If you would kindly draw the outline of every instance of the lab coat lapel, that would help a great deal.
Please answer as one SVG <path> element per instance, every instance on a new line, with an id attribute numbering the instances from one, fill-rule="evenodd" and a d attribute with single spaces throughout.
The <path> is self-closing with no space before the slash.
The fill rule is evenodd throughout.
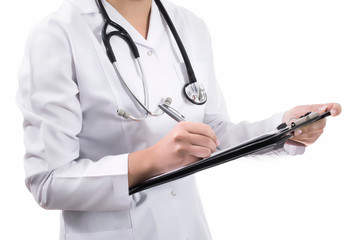
<path id="1" fill-rule="evenodd" d="M 101 69 L 104 74 L 106 79 L 108 82 L 115 99 L 117 110 L 118 108 L 118 103 L 123 102 L 121 99 L 120 94 L 118 94 L 117 89 L 121 89 L 120 82 L 116 78 L 116 74 L 113 67 L 108 58 L 103 48 L 90 29 L 81 14 L 88 10 L 90 11 L 94 10 L 93 5 L 88 4 L 91 0 L 78 0 L 68 0 L 63 4 L 62 8 L 66 8 L 66 12 L 74 11 L 76 13 L 71 15 L 74 18 L 69 26 L 73 38 L 75 39 L 71 41 L 80 42 L 79 47 L 83 48 L 87 51 L 95 50 L 98 62 L 95 66 L 102 66 L 96 70 Z M 80 38 L 84 38 L 83 42 Z M 85 40 L 90 39 L 90 42 Z M 84 1 L 84 5 L 82 2 L 80 1 Z M 98 9 L 96 7 L 95 11 Z"/>
<path id="2" fill-rule="evenodd" d="M 78 7 L 80 14 L 79 18 L 80 28 L 78 31 L 85 29 L 87 30 L 83 33 L 86 37 L 88 35 L 95 49 L 97 56 L 106 78 L 108 81 L 117 103 L 123 103 L 123 108 L 129 105 L 133 105 L 132 109 L 135 109 L 135 101 L 131 99 L 127 90 L 121 81 L 114 68 L 108 58 L 103 44 L 100 43 L 87 24 L 81 14 L 99 12 L 98 8 L 93 6 L 97 5 L 94 0 L 69 0 Z M 131 91 L 143 102 L 143 88 L 141 78 L 137 71 L 136 64 L 132 57 L 132 56 L 128 47 L 122 39 L 114 36 L 111 40 L 111 44 L 117 58 L 117 64 L 123 66 L 120 67 L 122 76 Z M 129 24 L 113 7 L 103 0 L 106 10 L 113 21 L 117 21 L 123 27 L 128 28 L 127 31 L 131 31 Z M 124 89 L 123 93 L 120 91 Z M 115 49 L 117 45 L 118 49 Z"/>
<path id="3" fill-rule="evenodd" d="M 122 109 L 131 105 L 131 111 L 135 112 L 135 101 L 131 99 L 125 87 L 117 75 L 106 54 L 106 50 L 93 33 L 81 15 L 83 14 L 98 13 L 99 9 L 96 5 L 95 0 L 68 0 L 75 6 L 79 16 L 79 21 L 82 29 L 86 29 L 84 35 L 90 38 L 96 52 L 97 56 L 106 78 L 108 81 L 117 103 L 123 103 Z M 155 49 L 154 46 L 157 46 L 165 35 L 165 28 L 159 10 L 153 1 L 150 18 L 149 39 L 145 39 L 134 29 L 132 25 L 127 22 L 113 7 L 103 0 L 103 3 L 111 19 L 119 24 L 128 31 L 140 51 L 144 47 Z M 141 75 L 137 73 L 138 70 L 128 47 L 123 40 L 117 37 L 113 37 L 111 42 L 112 46 L 115 46 L 114 49 L 117 59 L 117 64 L 121 66 L 121 70 L 122 76 L 130 89 L 142 102 L 144 98 L 143 87 L 141 79 Z M 123 94 L 120 90 L 124 89 Z M 138 111 L 136 114 L 139 115 Z"/>

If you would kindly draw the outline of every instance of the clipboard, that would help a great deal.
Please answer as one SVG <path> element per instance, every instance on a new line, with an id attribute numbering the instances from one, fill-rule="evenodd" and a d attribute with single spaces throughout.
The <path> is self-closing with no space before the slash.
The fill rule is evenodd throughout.
<path id="1" fill-rule="evenodd" d="M 276 130 L 251 139 L 236 146 L 218 151 L 212 154 L 210 157 L 202 159 L 196 162 L 170 172 L 153 177 L 133 187 L 129 188 L 129 193 L 130 195 L 153 187 L 179 179 L 203 170 L 223 164 L 254 153 L 259 153 L 260 151 L 275 150 L 281 148 L 287 140 L 293 136 L 293 132 L 297 129 L 322 119 L 331 115 L 329 110 L 326 112 L 321 114 L 309 112 L 294 121 L 289 125 L 284 123 L 278 126 Z"/>

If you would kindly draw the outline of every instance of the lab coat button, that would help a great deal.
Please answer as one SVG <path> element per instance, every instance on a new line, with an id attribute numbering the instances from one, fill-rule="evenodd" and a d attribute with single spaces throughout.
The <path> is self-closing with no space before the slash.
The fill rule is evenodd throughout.
<path id="1" fill-rule="evenodd" d="M 176 191 L 174 190 L 172 190 L 171 193 L 172 196 L 176 196 Z"/>
<path id="2" fill-rule="evenodd" d="M 153 54 L 151 50 L 147 52 L 147 55 L 150 56 Z"/>

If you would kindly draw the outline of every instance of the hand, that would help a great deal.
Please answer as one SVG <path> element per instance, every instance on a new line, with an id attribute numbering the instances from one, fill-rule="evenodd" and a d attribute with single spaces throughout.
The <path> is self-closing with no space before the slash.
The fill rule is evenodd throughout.
<path id="1" fill-rule="evenodd" d="M 283 118 L 283 122 L 287 123 L 291 122 L 290 120 L 298 118 L 308 112 L 315 112 L 322 113 L 330 110 L 331 116 L 338 116 L 341 112 L 341 105 L 337 103 L 330 103 L 326 104 L 322 104 L 304 105 L 295 107 L 284 114 Z M 295 131 L 293 136 L 290 140 L 300 143 L 306 146 L 313 144 L 321 135 L 326 125 L 326 119 L 322 119 L 318 121 L 307 126 L 305 126 Z"/>
<path id="2" fill-rule="evenodd" d="M 157 158 L 154 163 L 155 168 L 162 173 L 190 164 L 200 159 L 208 157 L 214 152 L 219 144 L 217 137 L 211 128 L 206 124 L 195 122 L 179 122 L 173 130 L 156 144 L 153 148 Z"/>
<path id="3" fill-rule="evenodd" d="M 137 183 L 148 178 L 188 165 L 199 160 L 200 159 L 208 157 L 214 152 L 219 144 L 219 142 L 213 130 L 206 124 L 195 122 L 179 122 L 173 130 L 152 147 L 129 154 L 128 163 L 129 163 L 128 170 L 129 186 L 132 186 Z"/>

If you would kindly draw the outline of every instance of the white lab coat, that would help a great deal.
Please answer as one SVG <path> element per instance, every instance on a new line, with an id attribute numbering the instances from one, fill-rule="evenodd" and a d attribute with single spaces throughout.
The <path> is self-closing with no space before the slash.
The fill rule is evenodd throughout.
<path id="1" fill-rule="evenodd" d="M 128 153 L 152 146 L 170 131 L 177 123 L 167 116 L 150 117 L 140 123 L 118 117 L 115 110 L 122 108 L 134 114 L 140 113 L 116 75 L 106 55 L 100 36 L 102 19 L 94 0 L 66 0 L 58 12 L 51 15 L 35 28 L 29 37 L 23 62 L 19 72 L 19 81 L 18 103 L 24 117 L 24 124 L 26 185 L 40 206 L 47 209 L 62 209 L 60 240 L 100 240 L 121 239 L 150 240 L 211 239 L 196 185 L 193 176 L 169 183 L 129 196 L 128 191 Z M 281 115 L 256 123 L 233 124 L 229 121 L 223 99 L 215 79 L 209 34 L 203 21 L 184 9 L 164 1 L 165 6 L 181 36 L 199 81 L 204 84 L 208 94 L 208 101 L 205 105 L 199 106 L 189 103 L 182 94 L 182 88 L 187 81 L 183 61 L 173 38 L 159 14 L 157 7 L 153 2 L 148 40 L 143 39 L 111 6 L 105 3 L 111 18 L 126 28 L 138 46 L 147 79 L 150 96 L 150 108 L 155 109 L 160 100 L 170 96 L 173 100 L 172 105 L 186 116 L 187 120 L 207 123 L 214 129 L 223 147 L 233 145 L 274 128 L 281 122 Z M 143 88 L 129 50 L 121 39 L 113 39 L 112 44 L 124 78 L 136 95 L 143 99 Z"/>

